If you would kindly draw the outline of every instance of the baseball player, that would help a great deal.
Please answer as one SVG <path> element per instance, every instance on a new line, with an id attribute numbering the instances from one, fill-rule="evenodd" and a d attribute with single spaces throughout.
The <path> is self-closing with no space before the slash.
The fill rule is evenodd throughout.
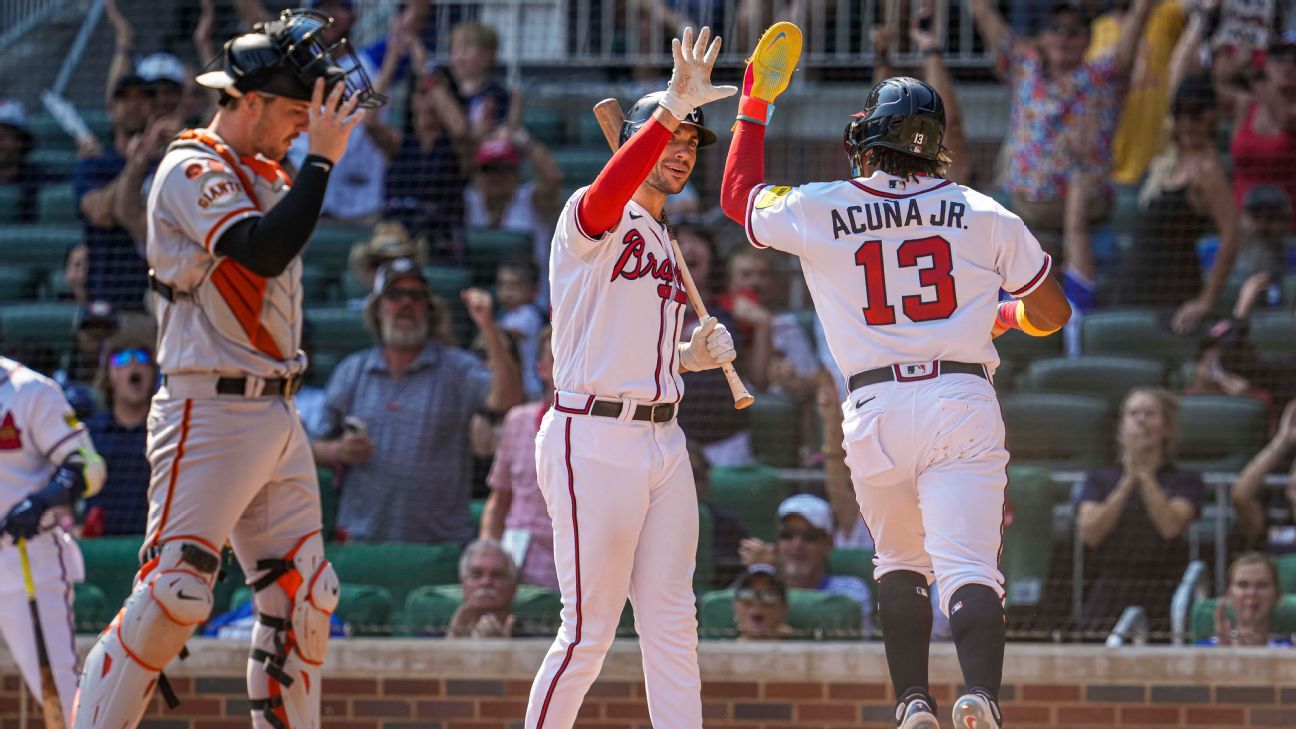
<path id="1" fill-rule="evenodd" d="M 694 166 L 698 148 L 716 142 L 698 107 L 737 92 L 734 87 L 713 87 L 709 77 L 721 44 L 704 27 L 695 41 L 690 27 L 673 43 L 674 69 L 667 91 L 646 95 L 631 110 L 621 132 L 622 145 L 591 185 L 577 190 L 567 202 L 555 231 L 550 258 L 555 396 L 536 437 L 538 481 L 552 521 L 556 571 L 562 595 L 561 627 L 535 678 L 525 720 L 526 729 L 566 729 L 573 725 L 585 693 L 597 676 L 629 593 L 640 634 L 651 723 L 659 729 L 696 729 L 702 725 L 699 672 L 696 658 L 697 624 L 691 584 L 698 536 L 697 499 L 684 436 L 674 417 L 683 392 L 680 371 L 712 369 L 735 358 L 731 335 L 711 317 L 699 324 L 688 342 L 680 343 L 686 298 L 662 216 L 665 198 L 682 190 Z"/>
<path id="2" fill-rule="evenodd" d="M 991 378 L 999 362 L 991 337 L 1013 327 L 1038 336 L 1055 331 L 1069 319 L 1070 308 L 1050 273 L 1051 261 L 1021 221 L 990 198 L 944 178 L 949 155 L 943 146 L 944 116 L 941 98 L 929 85 L 908 77 L 890 78 L 872 88 L 863 109 L 847 123 L 844 141 L 853 179 L 792 187 L 763 184 L 763 139 L 771 105 L 796 63 L 778 51 L 777 26 L 764 36 L 747 69 L 737 128 L 727 161 L 721 200 L 727 215 L 745 226 L 750 243 L 798 255 L 833 357 L 847 381 L 848 398 L 843 404 L 844 449 L 861 513 L 877 544 L 875 560 L 886 654 L 897 698 L 897 724 L 905 729 L 937 729 L 936 704 L 928 689 L 928 646 L 933 620 L 926 595 L 934 577 L 950 625 L 968 691 L 953 704 L 954 725 L 963 729 L 1000 729 L 998 701 L 1004 648 L 1003 576 L 998 569 L 1008 456 L 1004 448 L 1004 429 Z M 1017 298 L 999 305 L 1001 287 Z"/>
<path id="3" fill-rule="evenodd" d="M 64 716 L 70 716 L 77 680 L 77 655 L 73 640 L 72 609 L 73 584 L 85 577 L 80 550 L 68 534 L 54 524 L 52 509 L 74 506 L 77 501 L 98 492 L 107 477 L 104 462 L 97 453 L 85 426 L 79 422 L 58 384 L 11 359 L 0 357 L 0 508 L 7 512 L 0 519 L 0 630 L 33 695 L 43 695 L 34 629 L 17 540 L 25 539 L 44 642 Z"/>
<path id="4" fill-rule="evenodd" d="M 134 591 L 86 659 L 74 717 L 76 728 L 136 726 L 160 673 L 210 612 L 221 547 L 228 537 L 255 593 L 256 620 L 247 675 L 253 727 L 319 727 L 320 669 L 340 584 L 324 556 L 318 486 L 308 440 L 292 399 L 307 362 L 299 347 L 302 326 L 301 253 L 317 219 L 333 163 L 344 152 L 349 133 L 365 114 L 356 107 L 379 105 L 363 75 L 344 73 L 346 45 L 325 46 L 318 37 L 330 19 L 309 11 L 287 11 L 279 18 L 225 43 L 222 69 L 199 75 L 198 83 L 220 90 L 220 108 L 209 127 L 183 132 L 161 161 L 148 200 L 147 256 L 157 297 L 158 363 L 164 379 L 149 412 L 150 512 Z M 290 181 L 278 164 L 295 136 L 309 129 L 311 150 L 295 180 Z"/>

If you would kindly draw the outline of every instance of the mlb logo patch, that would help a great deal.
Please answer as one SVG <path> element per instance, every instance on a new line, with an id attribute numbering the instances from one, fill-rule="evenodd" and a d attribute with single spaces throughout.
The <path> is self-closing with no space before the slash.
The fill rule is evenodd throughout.
<path id="1" fill-rule="evenodd" d="M 899 364 L 893 366 L 896 381 L 905 382 L 934 378 L 937 374 L 936 362 L 927 362 Z"/>

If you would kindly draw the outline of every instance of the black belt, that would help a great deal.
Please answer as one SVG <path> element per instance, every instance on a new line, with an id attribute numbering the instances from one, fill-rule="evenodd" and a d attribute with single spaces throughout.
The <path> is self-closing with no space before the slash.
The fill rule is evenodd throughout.
<path id="1" fill-rule="evenodd" d="M 854 374 L 849 378 L 848 389 L 852 391 L 865 386 L 889 381 L 908 382 L 932 379 L 944 374 L 970 374 L 989 380 L 986 368 L 983 364 L 979 364 L 945 361 L 935 361 L 931 370 L 915 365 L 894 365 L 868 370 Z M 905 372 L 906 367 L 915 371 Z"/>
<path id="2" fill-rule="evenodd" d="M 636 421 L 646 421 L 656 423 L 668 422 L 675 417 L 675 405 L 671 403 L 659 403 L 638 405 L 635 410 L 632 419 Z M 622 411 L 622 403 L 618 401 L 602 400 L 596 400 L 589 411 L 591 415 L 604 417 L 619 418 Z"/>
<path id="3" fill-rule="evenodd" d="M 288 398 L 298 393 L 302 386 L 302 378 L 298 376 L 292 376 L 285 378 L 265 378 L 260 397 L 269 397 L 276 396 Z M 242 377 L 219 377 L 216 382 L 215 393 L 222 395 L 244 395 L 248 392 L 247 387 L 248 378 Z"/>
<path id="4" fill-rule="evenodd" d="M 157 293 L 163 298 L 169 302 L 174 303 L 176 299 L 182 295 L 171 286 L 163 282 L 156 277 L 152 269 L 150 269 L 148 275 L 149 288 Z"/>

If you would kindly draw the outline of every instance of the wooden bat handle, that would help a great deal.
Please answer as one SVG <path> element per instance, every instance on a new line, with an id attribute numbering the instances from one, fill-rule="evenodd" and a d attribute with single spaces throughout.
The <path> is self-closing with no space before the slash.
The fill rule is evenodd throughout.
<path id="1" fill-rule="evenodd" d="M 619 147 L 621 130 L 623 122 L 623 115 L 618 102 L 614 99 L 608 98 L 596 104 L 593 111 L 609 146 L 615 152 Z M 686 264 L 678 243 L 673 236 L 669 236 L 673 252 L 682 281 L 691 304 L 700 320 L 708 318 L 709 314 Z M 755 399 L 745 388 L 732 363 L 723 363 L 721 368 L 731 391 L 736 409 L 745 409 L 754 403 Z"/>

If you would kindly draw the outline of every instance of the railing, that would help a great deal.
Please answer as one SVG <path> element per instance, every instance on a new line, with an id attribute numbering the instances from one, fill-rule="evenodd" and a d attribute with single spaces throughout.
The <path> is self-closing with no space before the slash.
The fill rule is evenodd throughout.
<path id="1" fill-rule="evenodd" d="M 4 0 L 0 5 L 0 49 L 9 47 L 12 42 L 51 16 L 71 0 Z"/>
<path id="2" fill-rule="evenodd" d="M 1189 564 L 1171 602 L 1172 641 L 1174 645 L 1185 645 L 1191 636 L 1191 616 L 1194 605 L 1208 596 L 1209 592 L 1210 571 L 1204 562 L 1197 560 Z"/>
<path id="3" fill-rule="evenodd" d="M 1121 647 L 1128 644 L 1145 645 L 1149 636 L 1149 628 L 1146 612 L 1141 606 L 1133 605 L 1125 608 L 1125 609 L 1106 640 L 1106 646 L 1110 648 Z"/>

